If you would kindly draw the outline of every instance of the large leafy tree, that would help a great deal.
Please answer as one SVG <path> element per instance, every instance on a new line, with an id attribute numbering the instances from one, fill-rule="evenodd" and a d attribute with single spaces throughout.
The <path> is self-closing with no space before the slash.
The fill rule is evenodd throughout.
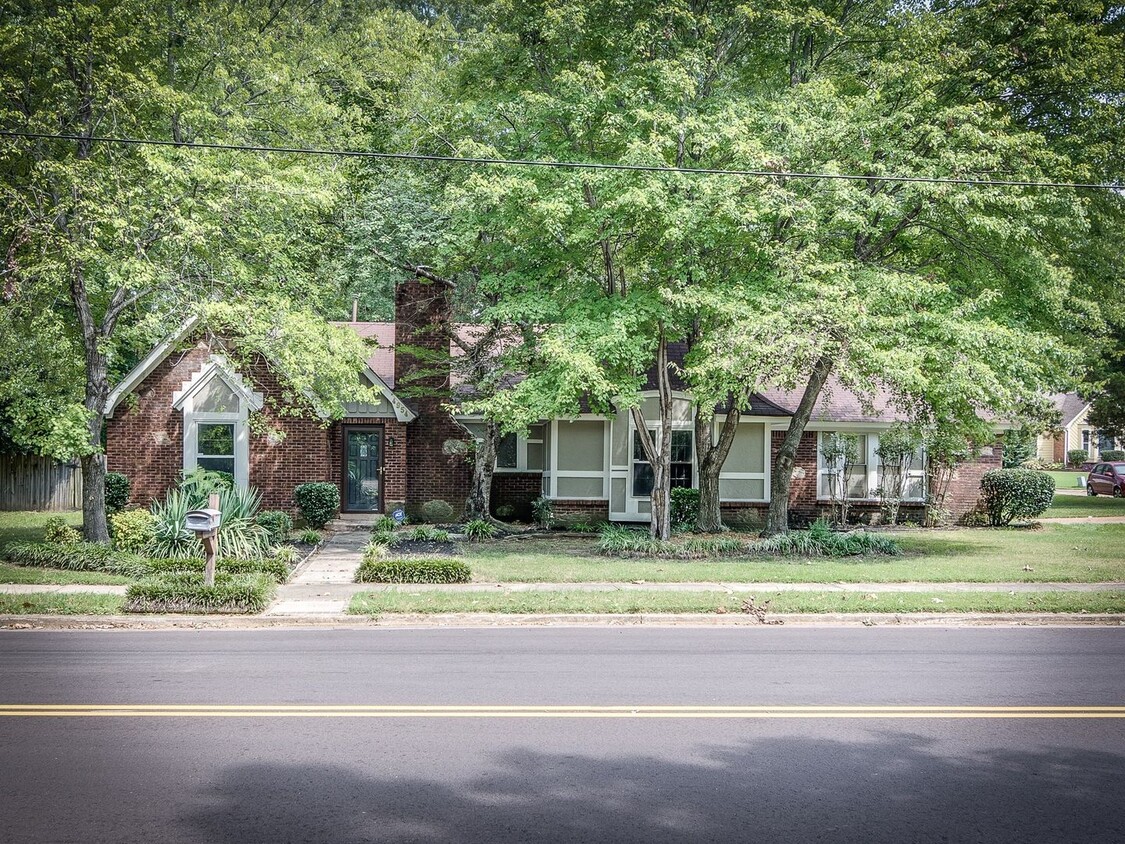
<path id="1" fill-rule="evenodd" d="M 102 135 L 243 144 L 336 145 L 364 142 L 372 114 L 377 117 L 398 73 L 390 45 L 402 42 L 414 19 L 332 0 L 299 5 L 214 2 L 156 5 L 135 0 L 38 3 L 7 0 L 0 15 L 0 125 L 17 131 L 77 135 L 79 140 L 5 140 L 0 149 L 0 179 L 6 319 L 24 320 L 34 313 L 45 325 L 40 337 L 62 337 L 48 370 L 53 383 L 63 384 L 76 370 L 83 376 L 72 388 L 30 398 L 37 368 L 5 369 L 0 398 L 19 421 L 19 440 L 59 455 L 80 455 L 85 484 L 84 519 L 87 539 L 106 540 L 102 431 L 112 372 L 139 346 L 205 300 L 253 301 L 261 296 L 314 304 L 324 297 L 316 283 L 347 171 L 338 160 L 104 143 L 94 140 Z M 52 413 L 33 412 L 38 399 L 56 399 Z M 0 337 L 0 344 L 19 343 L 26 331 Z"/>

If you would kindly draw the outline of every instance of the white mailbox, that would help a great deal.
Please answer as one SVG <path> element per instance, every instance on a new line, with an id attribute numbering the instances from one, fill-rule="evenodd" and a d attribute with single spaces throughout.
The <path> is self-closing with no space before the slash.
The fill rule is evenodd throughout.
<path id="1" fill-rule="evenodd" d="M 188 512 L 186 516 L 186 528 L 198 534 L 211 534 L 219 528 L 221 520 L 221 511 L 214 509 L 202 509 Z"/>

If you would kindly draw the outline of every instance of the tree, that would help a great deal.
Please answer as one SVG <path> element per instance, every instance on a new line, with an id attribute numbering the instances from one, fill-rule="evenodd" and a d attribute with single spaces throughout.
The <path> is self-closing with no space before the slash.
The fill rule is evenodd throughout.
<path id="1" fill-rule="evenodd" d="M 107 540 L 101 436 L 110 382 L 120 343 L 165 331 L 197 303 L 207 300 L 249 300 L 264 295 L 316 302 L 308 287 L 317 277 L 325 231 L 348 171 L 337 163 L 298 157 L 111 144 L 94 140 L 100 135 L 265 144 L 275 141 L 330 145 L 363 138 L 365 127 L 354 102 L 370 103 L 392 74 L 354 58 L 371 58 L 412 20 L 333 2 L 275 8 L 218 1 L 160 8 L 137 0 L 31 4 L 8 0 L 0 20 L 0 125 L 21 131 L 73 134 L 78 141 L 41 139 L 6 142 L 0 154 L 6 302 L 55 303 L 51 331 L 76 351 L 81 382 L 60 393 L 66 436 L 29 423 L 20 428 L 23 441 L 54 452 L 80 455 L 84 481 L 84 529 L 87 540 Z M 9 375 L 9 384 L 32 377 L 27 370 Z"/>

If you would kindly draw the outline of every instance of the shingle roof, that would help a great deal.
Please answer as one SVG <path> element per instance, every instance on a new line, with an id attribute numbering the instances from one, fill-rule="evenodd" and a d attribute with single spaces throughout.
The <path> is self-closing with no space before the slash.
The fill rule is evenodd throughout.
<path id="1" fill-rule="evenodd" d="M 1050 396 L 1052 401 L 1061 414 L 1061 424 L 1064 428 L 1069 425 L 1085 410 L 1089 403 L 1083 399 L 1076 393 L 1061 393 Z"/>

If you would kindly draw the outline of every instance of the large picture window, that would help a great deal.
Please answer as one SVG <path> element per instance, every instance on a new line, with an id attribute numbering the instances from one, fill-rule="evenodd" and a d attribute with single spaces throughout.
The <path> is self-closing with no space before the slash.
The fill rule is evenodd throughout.
<path id="1" fill-rule="evenodd" d="M 877 453 L 879 442 L 879 434 L 871 433 L 820 431 L 818 435 L 817 464 L 818 468 L 817 489 L 818 499 L 828 499 L 838 496 L 841 489 L 848 500 L 868 500 L 878 498 L 881 479 L 881 461 Z M 925 460 L 923 451 L 920 447 L 910 459 L 904 491 L 904 500 L 911 501 L 925 499 Z M 847 458 L 840 457 L 840 448 L 834 446 L 842 441 L 851 444 Z M 826 457 L 826 444 L 830 453 Z"/>

